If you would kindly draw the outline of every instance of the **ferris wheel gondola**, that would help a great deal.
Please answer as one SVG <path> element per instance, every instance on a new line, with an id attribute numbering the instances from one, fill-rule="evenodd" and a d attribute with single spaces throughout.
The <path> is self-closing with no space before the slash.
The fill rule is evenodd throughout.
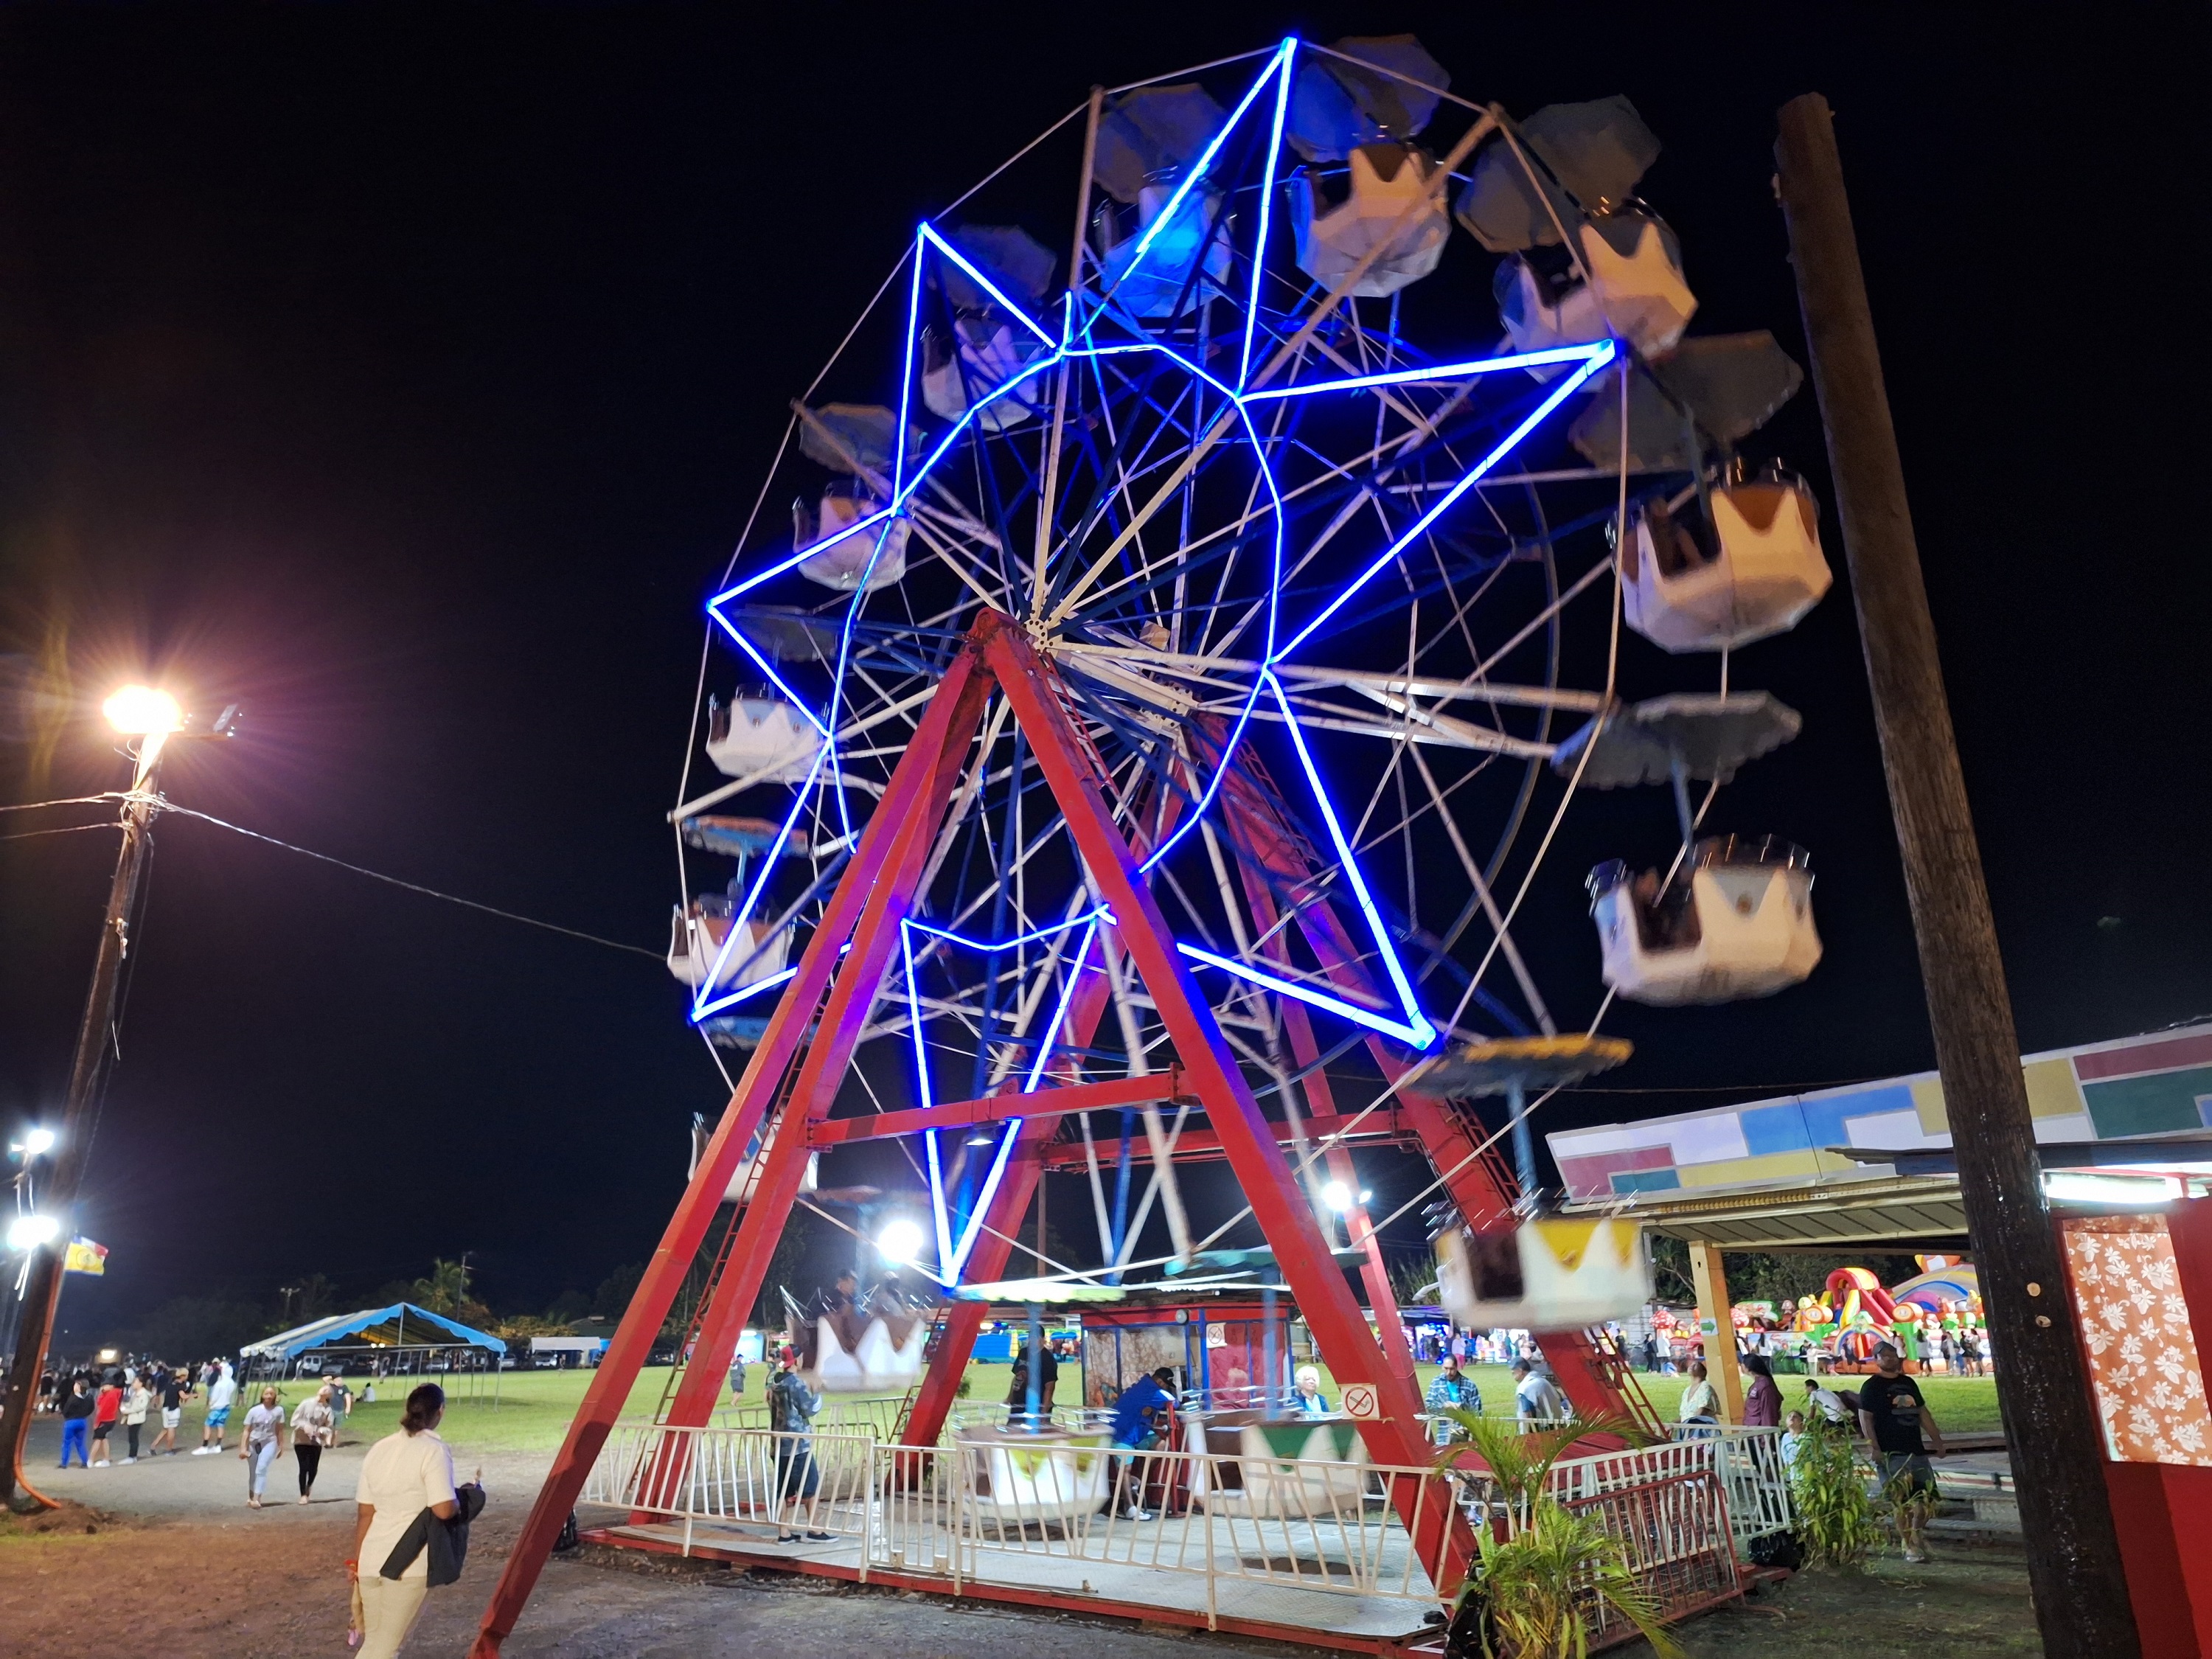
<path id="1" fill-rule="evenodd" d="M 1601 944 L 1605 983 L 1630 1000 L 1662 1005 L 1724 1002 L 1771 994 L 1804 980 L 1817 964 L 1822 951 L 1812 915 L 1810 860 L 1802 849 L 1772 836 L 1697 839 L 1687 787 L 1692 781 L 1723 784 L 1750 762 L 1793 739 L 1802 725 L 1798 714 L 1765 692 L 1662 697 L 1601 714 L 1563 744 L 1553 764 L 1575 769 L 1586 784 L 1601 788 L 1665 783 L 1672 789 L 1682 851 L 1666 877 L 1651 869 L 1635 875 L 1618 859 L 1598 866 L 1587 883 Z"/>

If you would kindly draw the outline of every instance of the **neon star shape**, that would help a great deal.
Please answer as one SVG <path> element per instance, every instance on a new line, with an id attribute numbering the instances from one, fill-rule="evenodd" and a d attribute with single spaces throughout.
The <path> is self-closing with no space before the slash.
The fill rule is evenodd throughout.
<path id="1" fill-rule="evenodd" d="M 1264 653 L 1212 774 L 1191 810 L 1143 862 L 1147 872 L 1165 858 L 1209 810 L 1235 750 L 1265 700 L 1283 720 L 1354 905 L 1362 915 L 1395 1007 L 1374 1007 L 1179 940 L 1176 947 L 1191 960 L 1358 1023 L 1419 1050 L 1431 1047 L 1441 1034 L 1425 1013 L 1352 849 L 1283 684 L 1274 672 L 1589 381 L 1620 357 L 1618 343 L 1607 339 L 1519 353 L 1274 386 L 1252 384 L 1254 346 L 1282 133 L 1298 42 L 1284 41 L 1155 217 L 1118 280 L 1123 283 L 1148 259 L 1190 191 L 1206 179 L 1231 137 L 1259 108 L 1268 107 L 1273 124 L 1265 158 L 1237 380 L 1229 383 L 1159 338 L 1099 339 L 1102 323 L 1129 323 L 1105 295 L 1073 289 L 1057 334 L 1031 315 L 928 222 L 918 225 L 913 246 L 889 501 L 867 516 L 769 564 L 708 600 L 708 617 L 823 733 L 823 747 L 795 799 L 785 837 L 814 788 L 836 778 L 836 732 L 855 620 L 891 526 L 988 406 L 1062 365 L 1143 353 L 1161 355 L 1219 395 L 1255 455 L 1272 507 Z M 1524 417 L 1285 638 L 1277 608 L 1285 558 L 1282 498 L 1253 411 L 1271 403 L 1546 368 L 1566 370 Z M 933 258 L 955 264 L 1037 343 L 1041 354 L 981 394 L 914 465 L 908 462 L 926 264 Z M 730 616 L 733 603 L 828 546 L 873 530 L 876 543 L 846 611 L 829 711 L 818 715 L 796 695 Z M 750 918 L 772 859 L 744 902 L 694 1008 L 694 1021 L 777 982 L 746 987 L 717 1000 L 708 994 Z M 964 1259 L 974 1236 L 955 1241 L 940 1228 L 940 1262 Z M 834 791 L 841 817 L 846 811 L 843 790 Z M 1191 258 L 1208 258 L 1208 237 Z M 1011 1129 L 994 1167 L 1002 1168 Z M 919 1053 L 919 1002 L 913 1006 Z"/>

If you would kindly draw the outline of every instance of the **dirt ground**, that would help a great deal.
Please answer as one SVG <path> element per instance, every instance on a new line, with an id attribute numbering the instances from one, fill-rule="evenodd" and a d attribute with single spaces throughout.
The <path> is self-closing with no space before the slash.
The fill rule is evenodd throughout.
<path id="1" fill-rule="evenodd" d="M 315 1502 L 300 1506 L 289 1455 L 272 1470 L 270 1509 L 246 1510 L 245 1466 L 235 1457 L 179 1456 L 64 1475 L 51 1466 L 59 1431 L 48 1422 L 33 1428 L 33 1468 L 50 1495 L 90 1506 L 28 1528 L 0 1521 L 0 1654 L 40 1654 L 97 1645 L 191 1659 L 284 1659 L 322 1650 L 343 1656 L 348 1596 L 342 1564 L 351 1541 L 352 1492 L 363 1446 L 346 1444 L 326 1455 Z M 506 1653 L 516 1659 L 688 1659 L 830 1650 L 867 1652 L 871 1659 L 1028 1659 L 1080 1645 L 1087 1659 L 1194 1659 L 1205 1650 L 1249 1654 L 1261 1644 L 1126 1624 L 971 1604 L 588 1548 L 551 1562 Z M 2017 1547 L 1943 1544 L 1931 1565 L 1909 1568 L 1893 1554 L 1858 1577 L 1807 1573 L 1681 1627 L 1677 1634 L 1692 1659 L 1827 1659 L 1840 1648 L 1863 1654 L 2026 1655 L 2038 1653 L 2024 1563 Z M 433 1594 L 407 1651 L 418 1656 L 463 1654 L 548 1460 L 537 1453 L 494 1455 L 483 1460 L 490 1505 L 476 1528 L 463 1582 Z"/>

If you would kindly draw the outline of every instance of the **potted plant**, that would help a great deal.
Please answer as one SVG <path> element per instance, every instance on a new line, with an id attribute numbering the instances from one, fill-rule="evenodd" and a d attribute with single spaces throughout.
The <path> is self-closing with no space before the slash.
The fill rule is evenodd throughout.
<path id="1" fill-rule="evenodd" d="M 1625 1419 L 1581 1419 L 1554 1428 L 1521 1432 L 1517 1422 L 1447 1407 L 1436 1413 L 1462 1431 L 1458 1442 L 1440 1453 L 1439 1466 L 1449 1469 L 1470 1448 L 1486 1467 L 1488 1523 L 1477 1524 L 1479 1558 L 1456 1601 L 1449 1628 L 1457 1651 L 1486 1659 L 1583 1659 L 1609 1611 L 1632 1624 L 1662 1659 L 1679 1659 L 1681 1650 L 1663 1629 L 1658 1606 L 1632 1572 L 1624 1545 L 1595 1516 L 1561 1505 L 1548 1490 L 1553 1467 L 1576 1440 L 1596 1432 L 1640 1440 L 1636 1426 Z"/>

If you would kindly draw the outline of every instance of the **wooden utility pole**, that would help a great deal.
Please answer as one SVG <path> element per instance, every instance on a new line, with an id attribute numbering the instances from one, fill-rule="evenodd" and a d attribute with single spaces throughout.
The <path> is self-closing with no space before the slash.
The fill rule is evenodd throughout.
<path id="1" fill-rule="evenodd" d="M 1966 1212 L 1997 1360 L 1996 1378 L 2045 1651 L 2069 1659 L 2130 1659 L 2141 1651 L 2104 1480 L 2101 1433 L 2091 1405 L 2057 1243 L 2045 1201 L 2009 1000 L 1964 785 L 1829 106 L 1809 93 L 1779 111 L 1778 182 L 1821 414 Z"/>
<path id="2" fill-rule="evenodd" d="M 32 1249 L 14 1353 L 7 1376 L 0 1383 L 0 1455 L 6 1458 L 0 1500 L 8 1509 L 27 1512 L 51 1505 L 23 1477 L 23 1453 L 60 1294 L 102 1079 L 112 1048 L 118 994 L 129 942 L 128 929 L 149 846 L 155 780 L 167 733 L 154 733 L 142 738 L 133 785 L 120 811 L 122 842 L 103 919 L 92 983 L 82 1016 L 58 1131 L 57 1167 L 42 1207 L 62 1225 L 52 1241 Z"/>

